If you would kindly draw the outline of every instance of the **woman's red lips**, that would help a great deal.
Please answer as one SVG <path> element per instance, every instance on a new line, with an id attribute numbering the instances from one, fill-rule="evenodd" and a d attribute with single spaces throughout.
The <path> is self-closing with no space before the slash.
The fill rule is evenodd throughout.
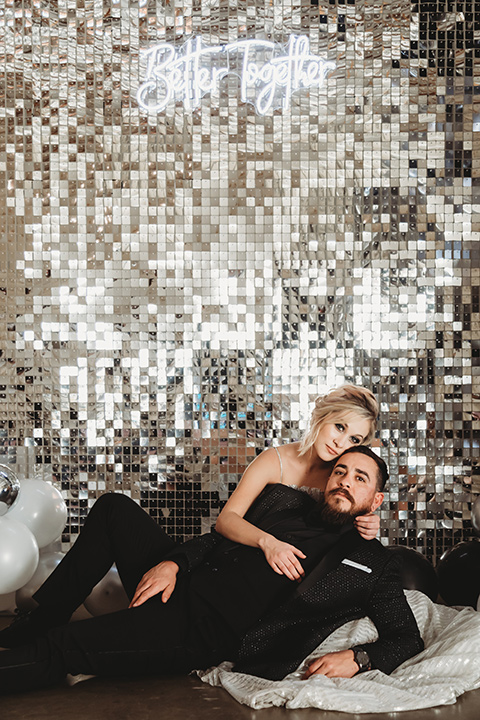
<path id="1" fill-rule="evenodd" d="M 327 451 L 331 453 L 332 455 L 336 455 L 338 454 L 336 450 L 332 449 L 330 446 L 326 445 Z"/>

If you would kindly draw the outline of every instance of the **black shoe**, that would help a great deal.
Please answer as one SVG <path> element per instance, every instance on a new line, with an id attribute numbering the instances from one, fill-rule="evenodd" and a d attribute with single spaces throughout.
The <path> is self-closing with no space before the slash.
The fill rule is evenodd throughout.
<path id="1" fill-rule="evenodd" d="M 51 628 L 66 622 L 62 618 L 45 613 L 40 607 L 29 611 L 17 611 L 16 616 L 10 625 L 2 631 L 0 631 L 0 648 L 13 648 L 30 643 L 37 637 L 45 633 Z"/>

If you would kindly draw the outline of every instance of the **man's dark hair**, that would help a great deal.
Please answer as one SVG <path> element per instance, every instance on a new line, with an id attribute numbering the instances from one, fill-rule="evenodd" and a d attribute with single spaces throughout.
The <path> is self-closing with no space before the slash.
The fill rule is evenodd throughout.
<path id="1" fill-rule="evenodd" d="M 337 458 L 336 463 L 342 457 L 347 454 L 354 453 L 360 453 L 369 457 L 374 460 L 378 469 L 376 486 L 377 484 L 377 491 L 382 493 L 389 478 L 389 475 L 387 466 L 383 459 L 376 454 L 372 449 L 364 445 L 359 445 L 357 446 L 352 446 L 345 451 Z"/>

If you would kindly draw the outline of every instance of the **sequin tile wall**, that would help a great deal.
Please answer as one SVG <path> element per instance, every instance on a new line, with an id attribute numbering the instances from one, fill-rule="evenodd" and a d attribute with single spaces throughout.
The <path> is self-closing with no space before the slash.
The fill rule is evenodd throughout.
<path id="1" fill-rule="evenodd" d="M 382 537 L 418 548 L 434 559 L 446 548 L 472 535 L 470 504 L 480 491 L 479 353 L 480 225 L 480 2 L 456 2 L 263 0 L 258 2 L 127 0 L 5 0 L 0 11 L 0 233 L 1 316 L 0 459 L 24 475 L 43 477 L 61 488 L 70 510 L 63 547 L 75 539 L 90 506 L 107 489 L 132 495 L 178 539 L 207 530 L 246 466 L 265 446 L 294 441 L 305 427 L 316 395 L 349 380 L 373 388 L 381 404 L 380 452 L 390 464 L 392 480 L 382 515 Z M 181 97 L 181 72 L 166 107 L 137 92 L 150 72 L 148 50 L 158 43 L 172 44 L 171 62 L 194 37 L 206 48 L 249 39 L 273 43 L 262 62 L 288 52 L 293 36 L 307 38 L 309 54 L 329 62 L 325 85 L 283 94 L 279 85 L 271 108 L 255 105 L 268 75 L 261 75 L 245 102 L 240 74 L 218 75 L 198 105 Z"/>

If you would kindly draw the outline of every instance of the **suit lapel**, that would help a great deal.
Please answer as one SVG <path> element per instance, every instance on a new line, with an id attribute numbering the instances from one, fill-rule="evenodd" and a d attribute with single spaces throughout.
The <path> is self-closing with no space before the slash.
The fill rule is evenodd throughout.
<path id="1" fill-rule="evenodd" d="M 356 530 L 352 529 L 340 538 L 316 566 L 300 584 L 295 592 L 294 597 L 302 596 L 306 592 L 321 579 L 338 566 L 342 559 L 357 545 L 361 542 L 361 538 Z"/>

